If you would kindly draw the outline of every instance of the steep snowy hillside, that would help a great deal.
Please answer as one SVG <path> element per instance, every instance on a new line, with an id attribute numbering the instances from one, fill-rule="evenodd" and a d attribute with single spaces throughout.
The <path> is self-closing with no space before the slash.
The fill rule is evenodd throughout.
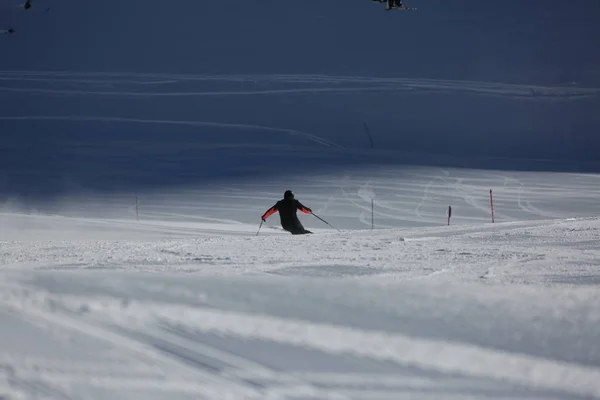
<path id="1" fill-rule="evenodd" d="M 488 161 L 490 156 L 564 160 L 577 163 L 577 170 L 599 170 L 596 164 L 600 122 L 599 99 L 597 2 L 584 1 L 566 5 L 558 1 L 500 2 L 413 0 L 418 12 L 384 12 L 382 4 L 364 0 L 341 3 L 312 0 L 290 3 L 272 1 L 230 2 L 136 0 L 95 2 L 35 0 L 32 10 L 18 10 L 16 1 L 2 0 L 1 24 L 15 26 L 15 34 L 0 37 L 0 128 L 3 138 L 0 189 L 5 193 L 42 197 L 77 187 L 116 191 L 124 181 L 128 187 L 198 184 L 229 177 L 256 179 L 257 171 L 356 165 L 414 163 L 427 164 L 443 162 L 453 166 L 473 165 L 471 158 L 479 159 L 478 166 L 514 168 L 514 161 Z M 371 149 L 363 124 L 367 122 L 376 151 L 392 151 L 385 155 L 351 153 Z M 317 156 L 295 150 L 299 145 L 318 152 Z M 547 165 L 532 164 L 527 168 L 548 169 Z"/>

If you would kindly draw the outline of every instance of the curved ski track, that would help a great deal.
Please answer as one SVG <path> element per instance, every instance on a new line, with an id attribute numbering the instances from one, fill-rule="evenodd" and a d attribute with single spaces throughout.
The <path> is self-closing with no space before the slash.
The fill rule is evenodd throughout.
<path id="1" fill-rule="evenodd" d="M 199 121 L 173 120 L 158 120 L 134 118 L 107 117 L 95 116 L 40 116 L 4 117 L 0 116 L 0 120 L 35 120 L 58 121 L 91 121 L 104 122 L 127 123 L 158 124 L 195 126 L 201 126 L 219 128 L 229 128 L 247 130 L 286 133 L 293 136 L 298 136 L 320 144 L 326 146 L 341 149 L 345 148 L 335 143 L 312 134 L 291 129 L 257 125 Z"/>

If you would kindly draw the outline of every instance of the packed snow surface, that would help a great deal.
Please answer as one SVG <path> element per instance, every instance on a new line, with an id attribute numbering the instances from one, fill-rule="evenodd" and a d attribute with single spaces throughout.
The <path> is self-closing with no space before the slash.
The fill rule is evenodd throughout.
<path id="1" fill-rule="evenodd" d="M 561 2 L 522 1 L 514 9 L 503 2 L 415 1 L 418 13 L 385 12 L 384 5 L 365 1 L 336 2 L 319 0 L 235 2 L 142 0 L 114 1 L 35 1 L 28 11 L 15 0 L 0 0 L 0 33 L 15 32 L 0 39 L 0 400 L 58 399 L 65 400 L 295 400 L 510 399 L 543 400 L 600 398 L 600 136 L 599 1 Z M 293 236 L 280 229 L 277 214 L 259 227 L 260 216 L 288 190 L 331 225 L 303 213 L 299 219 L 315 235 Z"/>
<path id="2" fill-rule="evenodd" d="M 477 174 L 466 170 L 423 181 L 420 195 L 410 196 L 410 180 L 385 180 L 383 175 L 353 186 L 351 179 L 331 189 L 344 201 L 316 202 L 324 190 L 316 177 L 297 191 L 298 197 L 334 226 L 355 223 L 353 229 L 336 230 L 309 216 L 300 217 L 315 235 L 293 236 L 278 229 L 276 215 L 262 226 L 243 222 L 241 215 L 250 212 L 235 198 L 215 195 L 215 202 L 199 201 L 196 211 L 168 212 L 183 200 L 173 195 L 160 201 L 148 194 L 140 205 L 139 221 L 131 210 L 131 197 L 121 204 L 128 218 L 69 216 L 64 205 L 61 214 L 3 212 L 0 216 L 0 399 L 429 399 L 600 399 L 600 228 L 593 175 L 529 175 L 530 185 L 522 175 L 497 189 L 497 221 L 492 224 L 484 205 L 489 199 L 484 185 L 460 186 Z M 278 198 L 254 198 L 247 188 L 247 206 L 255 219 Z M 90 201 L 67 205 L 76 214 L 100 212 L 100 201 L 90 207 Z M 388 227 L 370 227 L 370 198 L 375 198 L 376 223 L 385 224 L 384 213 L 389 214 Z M 443 209 L 454 202 L 456 210 L 449 227 Z M 229 211 L 229 219 L 217 217 L 217 205 Z"/>

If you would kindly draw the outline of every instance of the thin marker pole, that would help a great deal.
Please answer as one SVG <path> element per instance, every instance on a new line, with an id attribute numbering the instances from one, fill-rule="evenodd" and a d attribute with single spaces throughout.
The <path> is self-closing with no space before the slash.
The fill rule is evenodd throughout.
<path id="1" fill-rule="evenodd" d="M 492 223 L 496 222 L 495 221 L 494 212 L 493 198 L 492 189 L 490 189 L 490 205 L 491 209 Z"/>

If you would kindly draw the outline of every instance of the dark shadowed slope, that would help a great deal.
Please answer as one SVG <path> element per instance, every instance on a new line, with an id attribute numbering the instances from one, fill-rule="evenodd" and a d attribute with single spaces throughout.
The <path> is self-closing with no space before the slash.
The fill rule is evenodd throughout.
<path id="1" fill-rule="evenodd" d="M 505 158 L 552 159 L 554 170 L 576 161 L 569 169 L 592 169 L 600 143 L 600 72 L 598 2 L 582 1 L 566 4 L 558 1 L 501 2 L 413 0 L 417 13 L 385 12 L 382 5 L 366 0 L 340 2 L 311 0 L 283 3 L 272 0 L 236 2 L 134 0 L 93 2 L 38 0 L 35 9 L 25 12 L 14 7 L 18 1 L 2 0 L 0 27 L 13 26 L 18 32 L 0 37 L 0 155 L 1 187 L 4 192 L 41 194 L 65 190 L 65 180 L 81 187 L 105 190 L 125 187 L 174 185 L 309 167 L 322 168 L 367 163 L 448 163 L 459 166 L 474 165 L 469 159 Z M 376 151 L 387 150 L 385 155 L 370 151 L 362 123 L 368 122 Z M 503 168 L 523 168 L 523 163 L 503 160 Z M 498 160 L 483 163 L 496 166 Z"/>

